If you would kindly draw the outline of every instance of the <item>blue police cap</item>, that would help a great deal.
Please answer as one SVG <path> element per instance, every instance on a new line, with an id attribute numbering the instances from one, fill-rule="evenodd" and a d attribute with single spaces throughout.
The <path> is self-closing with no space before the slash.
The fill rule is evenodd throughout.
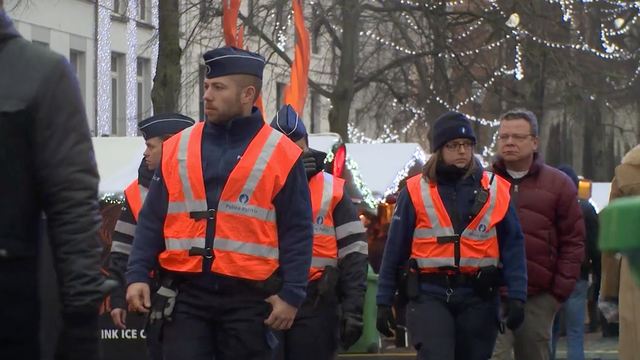
<path id="1" fill-rule="evenodd" d="M 284 105 L 278 112 L 270 124 L 270 126 L 286 135 L 291 140 L 295 142 L 307 136 L 307 132 L 304 123 L 297 113 L 291 105 Z"/>
<path id="2" fill-rule="evenodd" d="M 175 113 L 165 114 L 155 115 L 139 122 L 138 127 L 144 138 L 146 140 L 156 137 L 166 135 L 173 135 L 195 124 L 195 120 L 189 117 Z"/>
<path id="3" fill-rule="evenodd" d="M 266 61 L 264 57 L 256 53 L 251 52 L 233 47 L 225 47 L 208 51 L 203 56 L 206 68 L 206 78 L 210 79 L 229 75 L 240 74 L 252 75 L 262 79 Z"/>

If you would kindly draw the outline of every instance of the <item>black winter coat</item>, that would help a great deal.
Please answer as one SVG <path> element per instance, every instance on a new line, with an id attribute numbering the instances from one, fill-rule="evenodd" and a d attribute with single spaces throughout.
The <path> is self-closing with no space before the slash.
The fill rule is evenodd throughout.
<path id="1" fill-rule="evenodd" d="M 72 359 L 78 356 L 86 360 L 97 358 L 97 345 L 99 340 L 98 313 L 109 286 L 101 270 L 102 244 L 99 233 L 101 218 L 99 214 L 98 193 L 99 178 L 84 106 L 80 95 L 78 82 L 70 64 L 63 56 L 24 40 L 17 32 L 4 12 L 0 8 L 0 167 L 3 171 L 0 181 L 0 321 L 3 325 L 0 331 L 2 358 L 40 359 L 38 351 L 40 319 L 39 302 L 51 302 L 50 295 L 39 294 L 39 282 L 43 280 L 38 273 L 42 241 L 45 234 L 53 255 L 62 312 L 63 328 L 58 351 L 72 350 L 65 359 Z M 28 344 L 19 348 L 11 345 Z"/>

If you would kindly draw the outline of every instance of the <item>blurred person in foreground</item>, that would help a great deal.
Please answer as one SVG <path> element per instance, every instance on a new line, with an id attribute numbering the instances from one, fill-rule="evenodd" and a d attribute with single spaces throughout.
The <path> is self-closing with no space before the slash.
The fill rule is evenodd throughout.
<path id="1" fill-rule="evenodd" d="M 0 312 L 0 358 L 15 360 L 40 360 L 42 355 L 40 301 L 51 301 L 43 298 L 39 288 L 39 260 L 42 239 L 46 232 L 52 250 L 60 295 L 62 326 L 54 359 L 65 360 L 69 359 L 88 360 L 99 359 L 100 328 L 98 320 L 100 307 L 109 290 L 116 285 L 101 272 L 102 244 L 99 233 L 101 218 L 99 214 L 98 193 L 99 178 L 85 111 L 76 77 L 70 64 L 63 56 L 33 44 L 21 37 L 4 11 L 0 0 L 0 103 L 0 165 L 6 174 L 0 180 Z"/>
<path id="2" fill-rule="evenodd" d="M 523 236 L 514 208 L 511 204 L 508 181 L 484 171 L 473 154 L 475 139 L 470 122 L 463 114 L 449 111 L 437 119 L 433 126 L 431 146 L 433 153 L 423 168 L 423 173 L 407 180 L 407 186 L 399 194 L 392 218 L 379 276 L 377 299 L 378 310 L 376 326 L 381 334 L 391 338 L 396 324 L 391 306 L 397 289 L 399 296 L 407 300 L 407 326 L 419 360 L 485 360 L 490 357 L 500 328 L 498 287 L 503 282 L 509 285 L 506 320 L 506 327 L 516 330 L 524 319 L 524 303 L 527 298 L 526 287 L 527 283 Z M 398 281 L 397 271 L 402 268 L 402 280 Z"/>
<path id="3" fill-rule="evenodd" d="M 640 289 L 633 280 L 628 259 L 617 254 L 603 253 L 602 258 L 602 280 L 599 306 L 607 320 L 612 323 L 619 322 L 619 346 L 618 355 L 620 360 L 637 360 L 640 355 Z M 636 146 L 624 156 L 620 164 L 615 168 L 615 176 L 611 184 L 610 201 L 620 198 L 640 195 L 640 146 Z"/>
<path id="4" fill-rule="evenodd" d="M 551 352 L 551 330 L 556 313 L 562 304 L 569 298 L 575 287 L 584 255 L 585 226 L 577 195 L 577 188 L 568 176 L 556 169 L 545 164 L 538 152 L 538 124 L 536 116 L 526 109 L 514 109 L 502 115 L 498 136 L 498 160 L 491 166 L 495 173 L 509 181 L 512 202 L 516 207 L 525 238 L 528 278 L 528 297 L 525 307 L 525 321 L 517 331 L 508 330 L 498 337 L 492 360 L 510 360 L 512 349 L 516 360 L 548 360 Z"/>
<path id="5" fill-rule="evenodd" d="M 585 309 L 587 305 L 587 295 L 589 284 L 589 274 L 593 274 L 594 282 L 599 281 L 600 271 L 600 253 L 598 249 L 598 232 L 599 228 L 598 217 L 596 210 L 587 199 L 579 199 L 580 206 L 583 214 L 586 229 L 585 248 L 585 255 L 575 289 L 556 315 L 553 326 L 551 359 L 555 360 L 556 346 L 561 329 L 561 319 L 563 314 L 567 346 L 567 360 L 585 360 L 584 351 Z M 557 168 L 570 177 L 577 189 L 579 185 L 579 179 L 573 168 L 567 165 L 562 165 Z"/>

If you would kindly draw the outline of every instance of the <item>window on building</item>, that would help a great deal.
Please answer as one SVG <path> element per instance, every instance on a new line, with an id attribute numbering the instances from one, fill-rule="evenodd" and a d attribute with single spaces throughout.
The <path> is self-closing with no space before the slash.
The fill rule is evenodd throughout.
<path id="1" fill-rule="evenodd" d="M 122 57 L 120 54 L 112 53 L 111 58 L 111 134 L 116 135 L 127 130 L 122 128 L 125 126 L 120 126 L 120 106 L 121 102 L 120 99 L 121 95 L 120 90 L 120 64 Z"/>
<path id="2" fill-rule="evenodd" d="M 286 83 L 277 82 L 276 85 L 277 108 L 276 111 L 280 110 L 284 104 L 284 92 L 286 87 Z"/>
<path id="3" fill-rule="evenodd" d="M 70 63 L 74 70 L 78 81 L 81 93 L 82 98 L 86 103 L 86 65 L 85 61 L 86 58 L 84 52 L 74 50 L 70 50 L 69 59 Z"/>
<path id="4" fill-rule="evenodd" d="M 319 11 L 315 3 L 312 7 L 312 12 L 311 31 L 310 35 L 311 39 L 311 50 L 313 54 L 317 54 L 320 50 L 319 45 L 320 32 L 321 26 L 320 20 Z"/>
<path id="5" fill-rule="evenodd" d="M 199 68 L 199 119 L 197 119 L 201 122 L 205 120 L 206 118 L 205 108 L 204 104 L 204 100 L 203 98 L 205 93 L 205 89 L 204 84 L 206 72 L 206 66 L 202 64 Z"/>
<path id="6" fill-rule="evenodd" d="M 145 22 L 149 20 L 148 11 L 148 0 L 138 0 L 138 12 L 139 20 Z"/>
<path id="7" fill-rule="evenodd" d="M 248 22 L 253 24 L 255 7 L 255 0 L 248 0 L 247 3 L 247 20 Z M 248 35 L 252 33 L 250 28 L 249 26 L 245 26 L 244 28 L 244 32 Z"/>
<path id="8" fill-rule="evenodd" d="M 211 19 L 214 14 L 214 9 L 213 0 L 200 0 L 200 18 L 203 19 Z"/>
<path id="9" fill-rule="evenodd" d="M 319 131 L 320 125 L 317 121 L 318 111 L 319 99 L 318 94 L 314 91 L 310 91 L 310 132 L 315 133 Z"/>
<path id="10" fill-rule="evenodd" d="M 126 9 L 127 5 L 126 4 L 127 0 L 113 0 L 113 11 L 118 14 L 120 15 L 124 15 L 126 13 Z"/>
<path id="11" fill-rule="evenodd" d="M 150 116 L 150 113 L 152 105 L 151 98 L 152 84 L 150 64 L 150 59 L 138 58 L 137 61 L 137 119 L 140 121 Z"/>
<path id="12" fill-rule="evenodd" d="M 48 46 L 50 45 L 45 42 L 38 41 L 34 40 L 32 40 L 32 43 L 37 45 L 40 46 L 41 46 L 48 49 L 51 48 Z"/>

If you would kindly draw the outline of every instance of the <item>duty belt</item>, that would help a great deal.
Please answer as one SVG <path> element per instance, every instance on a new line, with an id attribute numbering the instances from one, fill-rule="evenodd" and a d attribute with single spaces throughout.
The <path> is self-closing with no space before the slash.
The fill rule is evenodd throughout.
<path id="1" fill-rule="evenodd" d="M 475 274 L 456 274 L 434 273 L 428 273 L 424 274 L 419 274 L 419 281 L 422 282 L 439 286 L 446 288 L 461 287 L 472 287 L 476 281 L 477 275 Z"/>

